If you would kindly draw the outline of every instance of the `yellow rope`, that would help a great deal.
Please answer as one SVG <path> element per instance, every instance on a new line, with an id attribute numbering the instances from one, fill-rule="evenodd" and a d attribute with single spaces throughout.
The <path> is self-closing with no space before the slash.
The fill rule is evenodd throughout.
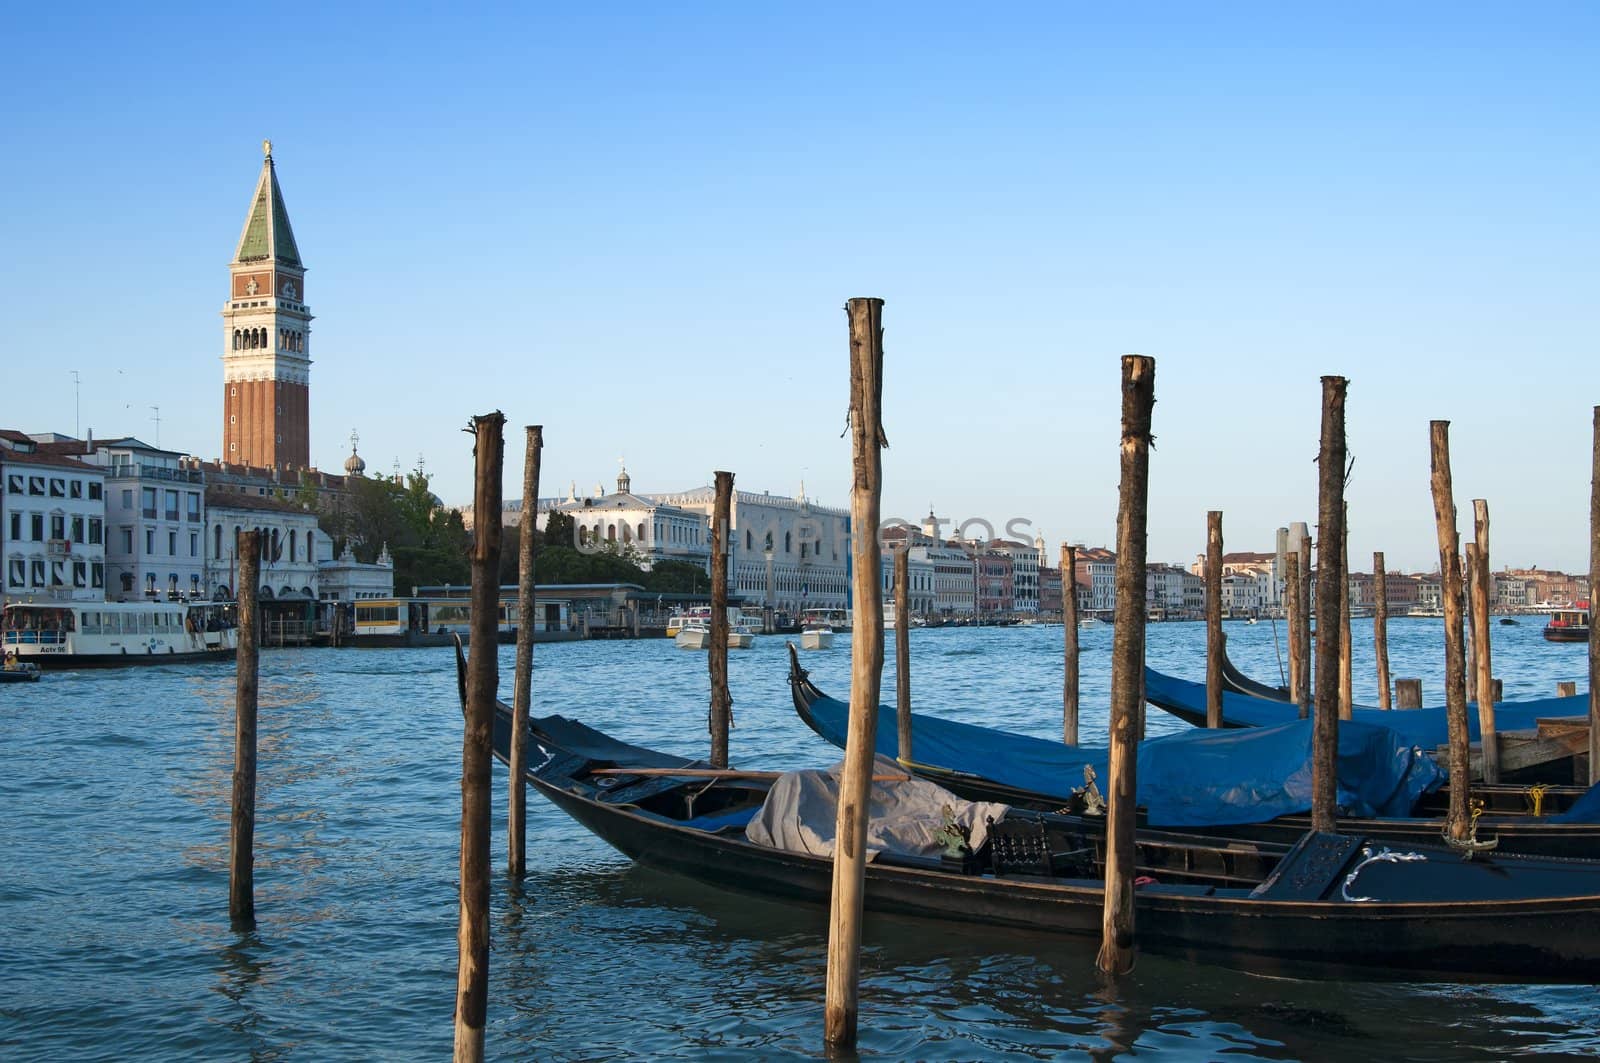
<path id="1" fill-rule="evenodd" d="M 1539 818 L 1542 814 L 1542 806 L 1548 786 L 1542 784 L 1530 786 L 1527 790 L 1527 795 L 1532 807 L 1531 815 Z"/>

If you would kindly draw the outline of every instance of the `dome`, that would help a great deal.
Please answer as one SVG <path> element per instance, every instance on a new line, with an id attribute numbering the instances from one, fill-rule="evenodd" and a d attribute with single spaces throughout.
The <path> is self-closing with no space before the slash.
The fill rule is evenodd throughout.
<path id="1" fill-rule="evenodd" d="M 343 466 L 347 475 L 354 476 L 363 476 L 366 466 L 365 461 L 358 455 L 357 450 L 358 434 L 353 430 L 351 436 L 352 449 L 350 455 L 345 461 Z"/>

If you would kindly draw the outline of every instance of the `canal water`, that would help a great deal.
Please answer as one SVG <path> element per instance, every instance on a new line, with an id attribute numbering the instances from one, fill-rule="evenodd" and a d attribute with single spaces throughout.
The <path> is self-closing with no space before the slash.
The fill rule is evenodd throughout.
<path id="1" fill-rule="evenodd" d="M 256 932 L 235 935 L 226 920 L 233 669 L 214 665 L 48 675 L 39 685 L 0 687 L 0 1055 L 10 1059 L 431 1060 L 450 1056 L 455 982 L 461 719 L 447 650 L 268 650 L 262 657 Z M 1093 942 L 869 916 L 863 957 L 860 1044 L 864 1057 L 927 1060 L 1091 1058 L 1430 1059 L 1600 1054 L 1600 994 L 1595 987 L 1469 987 L 1284 981 L 1148 957 L 1113 991 L 1095 977 Z M 500 876 L 494 883 L 488 1052 L 495 1059 L 784 1059 L 821 1055 L 826 912 L 721 892 L 633 866 L 534 796 L 529 818 L 531 876 L 520 891 Z M 572 715 L 630 741 L 697 756 L 706 750 L 707 659 L 663 641 L 541 645 L 536 652 L 535 711 Z M 1060 627 L 914 631 L 914 701 L 920 711 L 1047 736 L 1060 734 Z M 731 655 L 734 764 L 755 769 L 815 766 L 838 758 L 793 716 L 780 637 Z M 1584 681 L 1584 647 L 1546 644 L 1532 619 L 1493 630 L 1508 699 L 1553 693 L 1557 680 Z M 1441 700 L 1442 630 L 1438 620 L 1397 620 L 1390 623 L 1393 675 L 1423 677 L 1426 702 Z M 1083 631 L 1084 741 L 1104 740 L 1111 628 Z M 1173 623 L 1150 627 L 1150 664 L 1201 680 L 1204 627 Z M 1257 679 L 1277 678 L 1281 624 L 1227 625 L 1234 659 Z M 848 691 L 849 639 L 804 659 L 825 691 Z M 1357 624 L 1357 701 L 1376 703 L 1368 624 Z M 504 867 L 504 770 L 496 766 L 495 866 Z M 1180 727 L 1152 708 L 1151 732 Z M 505 693 L 514 650 L 501 649 Z"/>

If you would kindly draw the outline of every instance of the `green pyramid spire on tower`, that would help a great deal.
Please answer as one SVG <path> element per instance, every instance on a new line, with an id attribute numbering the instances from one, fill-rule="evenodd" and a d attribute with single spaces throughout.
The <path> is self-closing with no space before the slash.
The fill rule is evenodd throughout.
<path id="1" fill-rule="evenodd" d="M 275 172 L 270 141 L 263 141 L 264 163 L 250 212 L 236 252 L 235 260 L 241 262 L 268 260 L 303 268 Z"/>

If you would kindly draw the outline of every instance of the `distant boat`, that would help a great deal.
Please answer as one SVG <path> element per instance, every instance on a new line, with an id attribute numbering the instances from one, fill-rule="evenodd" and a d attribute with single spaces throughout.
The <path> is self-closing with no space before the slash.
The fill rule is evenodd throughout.
<path id="1" fill-rule="evenodd" d="M 37 665 L 26 662 L 8 663 L 0 671 L 0 684 L 38 681 L 41 673 Z"/>
<path id="2" fill-rule="evenodd" d="M 1503 625 L 1516 625 L 1520 622 L 1514 618 L 1508 617 L 1503 617 L 1499 619 L 1499 623 Z"/>
<path id="3" fill-rule="evenodd" d="M 1555 611 L 1543 631 L 1544 639 L 1554 642 L 1588 642 L 1590 635 L 1590 621 L 1589 602 L 1577 602 L 1575 608 Z"/>
<path id="4" fill-rule="evenodd" d="M 674 638 L 675 645 L 680 649 L 695 650 L 706 650 L 711 645 L 710 616 L 687 615 L 680 618 Z M 759 630 L 754 620 L 739 616 L 730 619 L 727 641 L 728 649 L 747 649 L 751 647 Z"/>
<path id="5" fill-rule="evenodd" d="M 1079 620 L 1078 624 L 1081 629 L 1092 629 L 1097 627 L 1108 626 L 1104 621 L 1094 617 L 1086 617 Z"/>
<path id="6" fill-rule="evenodd" d="M 833 610 L 824 609 L 804 610 L 801 619 L 800 646 L 806 650 L 823 650 L 832 648 L 834 633 L 829 617 Z"/>

